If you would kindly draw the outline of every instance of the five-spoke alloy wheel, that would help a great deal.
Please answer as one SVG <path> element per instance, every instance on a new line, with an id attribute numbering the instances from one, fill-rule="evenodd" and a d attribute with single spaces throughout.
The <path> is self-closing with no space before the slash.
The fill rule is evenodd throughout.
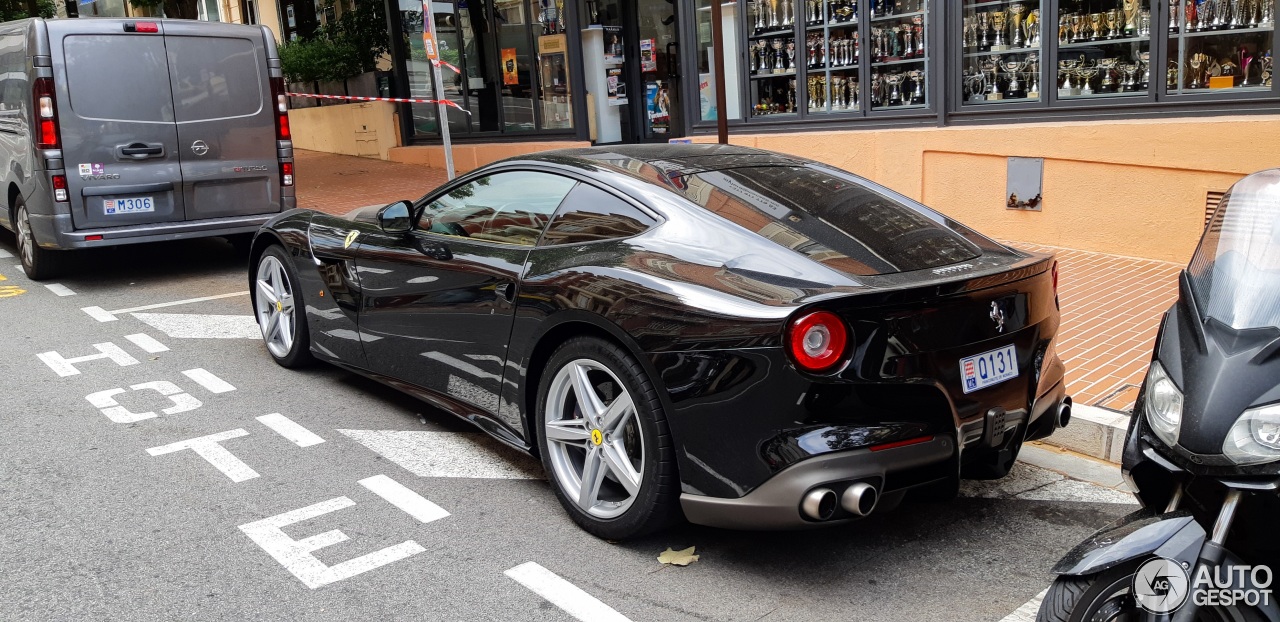
<path id="1" fill-rule="evenodd" d="M 599 537 L 616 540 L 633 537 L 661 528 L 678 516 L 677 483 L 669 435 L 658 396 L 640 365 L 626 352 L 614 344 L 592 337 L 580 337 L 568 340 L 551 356 L 540 383 L 538 417 L 540 447 L 543 461 L 561 503 L 580 526 Z"/>
<path id="2" fill-rule="evenodd" d="M 253 292 L 255 313 L 266 347 L 276 362 L 286 367 L 298 367 L 310 361 L 309 340 L 305 317 L 300 312 L 301 301 L 295 286 L 297 280 L 287 255 L 281 246 L 272 246 L 261 256 L 256 269 Z"/>

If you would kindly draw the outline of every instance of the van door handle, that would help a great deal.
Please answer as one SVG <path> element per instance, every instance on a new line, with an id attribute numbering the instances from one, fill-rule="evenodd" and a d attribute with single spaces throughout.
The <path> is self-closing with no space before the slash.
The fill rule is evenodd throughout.
<path id="1" fill-rule="evenodd" d="M 152 157 L 162 156 L 164 153 L 163 145 L 155 144 L 133 143 L 127 146 L 119 147 L 119 155 L 137 160 L 146 159 Z"/>

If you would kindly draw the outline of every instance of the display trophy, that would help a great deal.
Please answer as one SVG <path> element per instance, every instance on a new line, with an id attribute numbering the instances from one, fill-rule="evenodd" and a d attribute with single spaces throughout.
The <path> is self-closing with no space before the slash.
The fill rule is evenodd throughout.
<path id="1" fill-rule="evenodd" d="M 967 89 L 969 100 L 976 102 L 985 101 L 985 97 L 984 92 L 985 88 L 985 73 L 979 68 L 974 72 L 967 75 L 964 79 Z"/>
<path id="2" fill-rule="evenodd" d="M 1112 9 L 1104 12 L 1104 18 L 1106 30 L 1106 39 L 1120 39 L 1123 17 L 1119 9 Z"/>
<path id="3" fill-rule="evenodd" d="M 792 72 L 796 71 L 795 57 L 797 52 L 794 39 L 790 39 L 786 45 L 786 53 L 788 60 L 788 71 Z"/>
<path id="4" fill-rule="evenodd" d="M 1166 83 L 1168 90 L 1175 90 L 1179 88 L 1178 79 L 1181 72 L 1181 66 L 1177 60 L 1170 60 L 1166 72 Z"/>
<path id="5" fill-rule="evenodd" d="M 1140 11 L 1140 4 L 1139 0 L 1122 0 L 1122 7 L 1124 22 L 1123 34 L 1127 37 L 1132 37 L 1138 35 L 1139 31 L 1137 19 Z"/>
<path id="6" fill-rule="evenodd" d="M 1026 46 L 1034 48 L 1039 47 L 1040 41 L 1040 9 L 1032 9 L 1028 15 L 1023 24 Z"/>
<path id="7" fill-rule="evenodd" d="M 999 55 L 991 55 L 983 64 L 983 69 L 984 73 L 990 71 L 990 76 L 989 81 L 984 78 L 986 88 L 985 99 L 988 101 L 996 101 L 1003 100 L 1004 96 L 999 87 L 999 72 L 1001 64 Z"/>
<path id="8" fill-rule="evenodd" d="M 1075 43 L 1087 41 L 1087 24 L 1088 18 L 1083 15 L 1071 15 L 1071 29 L 1072 33 L 1071 42 Z"/>
<path id="9" fill-rule="evenodd" d="M 773 60 L 772 73 L 785 73 L 783 52 L 784 44 L 783 39 L 779 38 L 770 39 L 770 46 L 773 51 Z"/>
<path id="10" fill-rule="evenodd" d="M 896 73 L 885 76 L 885 81 L 890 88 L 890 92 L 888 98 L 888 106 L 894 106 L 902 105 L 903 97 L 900 89 L 904 76 L 900 73 Z"/>
<path id="11" fill-rule="evenodd" d="M 1169 0 L 1169 22 L 1168 27 L 1170 33 L 1178 33 L 1180 28 L 1179 26 L 1180 14 L 1179 8 L 1180 6 L 1180 0 Z"/>
<path id="12" fill-rule="evenodd" d="M 1136 61 L 1132 63 L 1122 63 L 1118 65 L 1123 77 L 1119 88 L 1119 92 L 1127 93 L 1137 91 L 1137 77 L 1140 67 Z"/>
<path id="13" fill-rule="evenodd" d="M 1000 65 L 1010 76 L 1006 91 L 1007 96 L 1012 99 L 1022 98 L 1025 94 L 1022 89 L 1022 85 L 1019 81 L 1019 75 L 1026 66 L 1025 61 L 1011 60 L 1003 60 Z"/>
<path id="14" fill-rule="evenodd" d="M 1105 39 L 1106 33 L 1104 29 L 1105 23 L 1105 15 L 1101 13 L 1093 13 L 1088 16 L 1088 24 L 1090 35 L 1087 40 L 1094 41 Z"/>
<path id="15" fill-rule="evenodd" d="M 902 58 L 909 58 L 914 56 L 914 52 L 915 46 L 913 38 L 913 32 L 910 25 L 904 24 L 896 28 L 902 33 L 901 38 L 903 43 Z M 898 36 L 895 34 L 895 38 Z"/>
<path id="16" fill-rule="evenodd" d="M 976 46 L 976 16 L 965 16 L 962 20 L 962 45 L 966 48 L 971 48 Z"/>
<path id="17" fill-rule="evenodd" d="M 1206 55 L 1197 53 L 1192 55 L 1188 60 L 1189 73 L 1191 80 L 1190 88 L 1195 89 L 1201 88 L 1200 79 L 1201 74 L 1208 58 Z"/>
<path id="18" fill-rule="evenodd" d="M 1099 74 L 1099 69 L 1096 67 L 1086 67 L 1082 66 L 1075 72 L 1081 81 L 1080 95 L 1093 95 L 1095 92 L 1092 87 L 1092 79 Z"/>
<path id="19" fill-rule="evenodd" d="M 839 77 L 833 76 L 831 82 L 831 94 L 830 99 L 832 110 L 847 110 L 846 91 L 847 78 Z"/>
<path id="20" fill-rule="evenodd" d="M 912 18 L 912 27 L 916 47 L 915 52 L 915 57 L 925 57 L 925 44 L 924 39 L 923 16 L 916 16 Z"/>
<path id="21" fill-rule="evenodd" d="M 1270 88 L 1272 87 L 1273 65 L 1273 60 L 1269 51 L 1261 60 L 1261 65 L 1260 78 L 1263 86 Z"/>
<path id="22" fill-rule="evenodd" d="M 1275 0 L 1263 0 L 1263 4 L 1261 12 L 1260 27 L 1268 28 L 1272 26 L 1274 12 Z"/>
<path id="23" fill-rule="evenodd" d="M 994 32 L 994 40 L 990 49 L 992 51 L 1004 51 L 1009 48 L 1005 41 L 1004 36 L 1007 17 L 1007 13 L 1003 11 L 996 11 L 991 14 L 991 19 Z"/>
<path id="24" fill-rule="evenodd" d="M 788 113 L 793 113 L 797 112 L 796 103 L 796 94 L 797 80 L 793 77 L 789 82 L 787 110 Z"/>
<path id="25" fill-rule="evenodd" d="M 1151 54 L 1148 50 L 1138 54 L 1138 61 L 1142 69 L 1142 76 L 1139 81 L 1138 86 L 1140 90 L 1145 91 L 1149 89 L 1151 78 L 1151 65 L 1150 60 Z"/>
<path id="26" fill-rule="evenodd" d="M 871 77 L 870 93 L 871 95 L 871 108 L 877 108 L 883 105 L 883 80 L 881 75 L 877 72 L 872 72 Z"/>
<path id="27" fill-rule="evenodd" d="M 980 49 L 986 49 L 990 44 L 987 33 L 989 28 L 990 14 L 987 12 L 977 13 L 978 29 L 980 36 L 978 44 L 977 44 Z"/>
<path id="28" fill-rule="evenodd" d="M 1010 45 L 1014 48 L 1020 48 L 1025 46 L 1025 42 L 1023 39 L 1023 23 L 1024 15 L 1027 11 L 1026 5 L 1019 3 L 1014 3 L 1009 6 L 1008 10 L 1008 18 L 1010 23 L 1011 33 Z"/>
<path id="29" fill-rule="evenodd" d="M 780 23 L 778 18 L 779 0 L 768 0 L 769 12 L 769 19 L 766 27 L 770 30 L 775 30 L 780 28 Z"/>
<path id="30" fill-rule="evenodd" d="M 1143 37 L 1151 37 L 1152 15 L 1150 9 L 1142 8 L 1139 12 L 1137 22 L 1138 36 Z"/>
<path id="31" fill-rule="evenodd" d="M 780 4 L 781 6 L 783 17 L 780 24 L 785 28 L 789 28 L 794 24 L 795 14 L 795 9 L 794 0 L 781 0 Z"/>
<path id="32" fill-rule="evenodd" d="M 1114 79 L 1115 70 L 1119 64 L 1119 59 L 1115 58 L 1104 58 L 1096 61 L 1096 67 L 1101 77 L 1100 92 L 1105 93 L 1114 93 L 1118 91 L 1118 86 Z"/>
<path id="33" fill-rule="evenodd" d="M 1064 80 L 1062 85 L 1059 89 L 1059 96 L 1063 97 L 1080 95 L 1079 87 L 1073 82 L 1073 78 L 1076 74 L 1083 60 L 1061 60 L 1059 63 L 1059 74 L 1063 76 Z"/>
<path id="34" fill-rule="evenodd" d="M 1039 77 L 1040 69 L 1038 53 L 1033 53 L 1028 54 L 1026 61 L 1026 80 L 1028 84 L 1026 91 L 1026 97 L 1030 99 L 1038 99 L 1040 94 L 1039 83 Z"/>
<path id="35" fill-rule="evenodd" d="M 910 104 L 917 105 L 925 104 L 924 79 L 925 72 L 921 70 L 913 70 L 908 72 L 908 76 L 913 82 L 913 89 L 910 98 Z"/>

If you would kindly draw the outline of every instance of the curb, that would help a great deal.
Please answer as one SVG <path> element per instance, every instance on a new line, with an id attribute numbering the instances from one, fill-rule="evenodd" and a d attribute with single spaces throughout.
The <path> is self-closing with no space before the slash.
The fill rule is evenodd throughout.
<path id="1" fill-rule="evenodd" d="M 1072 407 L 1072 416 L 1069 424 L 1041 441 L 1045 444 L 1059 447 L 1104 461 L 1118 464 L 1121 460 L 1125 436 L 1132 415 L 1097 407 L 1077 404 Z"/>

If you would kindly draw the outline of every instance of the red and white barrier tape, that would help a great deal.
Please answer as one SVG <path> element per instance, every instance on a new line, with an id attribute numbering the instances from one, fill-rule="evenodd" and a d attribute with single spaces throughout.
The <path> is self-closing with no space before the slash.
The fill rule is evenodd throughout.
<path id="1" fill-rule="evenodd" d="M 433 60 L 432 62 L 437 66 L 443 66 L 448 68 L 457 74 L 461 75 L 462 73 L 460 69 L 453 65 L 447 62 L 439 60 Z"/>
<path id="2" fill-rule="evenodd" d="M 286 95 L 292 97 L 296 97 L 320 99 L 331 99 L 355 101 L 382 101 L 400 103 L 444 104 L 452 107 L 469 114 L 471 112 L 466 110 L 456 103 L 450 100 L 419 99 L 352 96 L 324 95 L 287 92 Z"/>

